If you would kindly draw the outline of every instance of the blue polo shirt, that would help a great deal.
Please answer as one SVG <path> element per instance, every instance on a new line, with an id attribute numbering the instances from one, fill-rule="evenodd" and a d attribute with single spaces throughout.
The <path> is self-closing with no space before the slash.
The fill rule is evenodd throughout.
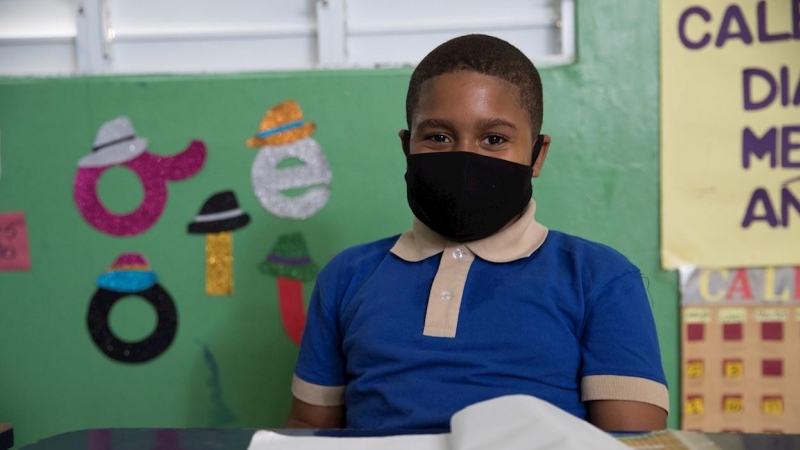
<path id="1" fill-rule="evenodd" d="M 345 405 L 348 428 L 391 429 L 448 429 L 451 415 L 468 405 L 507 394 L 527 394 L 541 398 L 580 418 L 586 418 L 585 402 L 595 400 L 629 400 L 654 404 L 668 411 L 668 396 L 651 309 L 639 270 L 620 254 L 606 246 L 544 228 L 534 220 L 535 204 L 533 200 L 522 217 L 509 227 L 484 240 L 466 244 L 449 242 L 416 220 L 412 232 L 348 249 L 335 257 L 320 273 L 311 299 L 292 389 L 298 400 L 317 405 Z"/>

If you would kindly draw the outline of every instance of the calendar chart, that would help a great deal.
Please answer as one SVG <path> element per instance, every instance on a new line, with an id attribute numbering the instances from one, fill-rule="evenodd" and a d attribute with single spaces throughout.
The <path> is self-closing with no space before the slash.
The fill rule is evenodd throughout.
<path id="1" fill-rule="evenodd" d="M 800 433 L 800 360 L 800 267 L 742 269 L 686 269 L 681 271 L 682 317 L 682 429 L 707 432 Z"/>

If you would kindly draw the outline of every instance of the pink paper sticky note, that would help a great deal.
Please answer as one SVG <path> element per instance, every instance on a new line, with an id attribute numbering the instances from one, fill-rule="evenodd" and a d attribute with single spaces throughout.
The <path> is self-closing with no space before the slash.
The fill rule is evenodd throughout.
<path id="1" fill-rule="evenodd" d="M 0 213 L 0 271 L 22 270 L 26 270 L 30 269 L 30 257 L 27 232 L 24 213 L 20 212 L 14 212 L 10 213 Z"/>

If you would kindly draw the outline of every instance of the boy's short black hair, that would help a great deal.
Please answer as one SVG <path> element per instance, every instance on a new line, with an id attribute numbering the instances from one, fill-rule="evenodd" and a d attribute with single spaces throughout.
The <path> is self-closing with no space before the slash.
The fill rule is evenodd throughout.
<path id="1" fill-rule="evenodd" d="M 478 34 L 473 34 L 455 38 L 440 45 L 428 54 L 418 65 L 411 76 L 406 99 L 406 113 L 408 126 L 410 131 L 413 116 L 419 103 L 422 88 L 425 82 L 439 75 L 465 70 L 501 78 L 517 86 L 520 92 L 520 106 L 529 113 L 533 134 L 538 135 L 541 129 L 543 113 L 543 99 L 541 79 L 537 70 L 531 61 L 518 49 L 509 43 L 496 37 Z"/>

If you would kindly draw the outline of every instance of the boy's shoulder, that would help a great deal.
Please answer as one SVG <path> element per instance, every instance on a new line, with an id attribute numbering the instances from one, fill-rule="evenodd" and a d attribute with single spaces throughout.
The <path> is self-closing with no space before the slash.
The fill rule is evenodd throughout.
<path id="1" fill-rule="evenodd" d="M 630 261 L 621 253 L 610 246 L 558 231 L 550 230 L 542 249 L 547 256 L 544 263 L 550 265 L 559 266 L 560 277 L 570 277 L 572 285 L 578 287 L 583 294 L 586 301 L 595 301 L 601 293 L 606 292 L 610 289 L 628 289 L 626 296 L 631 302 L 635 292 L 645 295 L 638 296 L 640 300 L 647 301 L 647 297 L 643 289 L 643 277 L 639 268 Z"/>
<path id="2" fill-rule="evenodd" d="M 604 274 L 608 276 L 616 276 L 631 272 L 639 272 L 638 268 L 624 255 L 610 246 L 555 230 L 549 230 L 542 250 L 554 258 L 560 259 L 564 263 L 597 274 Z"/>
<path id="3" fill-rule="evenodd" d="M 386 257 L 398 239 L 400 235 L 395 235 L 390 237 L 385 238 L 375 241 L 357 245 L 350 247 L 340 252 L 333 257 L 322 270 L 318 278 L 318 282 L 324 280 L 340 280 L 351 279 L 360 273 L 362 274 L 373 271 Z"/>
<path id="4" fill-rule="evenodd" d="M 369 262 L 371 260 L 375 260 L 379 261 L 385 257 L 400 237 L 400 235 L 396 235 L 366 243 L 356 245 L 348 248 L 335 255 L 329 264 L 340 266 L 348 266 L 357 265 Z"/>

